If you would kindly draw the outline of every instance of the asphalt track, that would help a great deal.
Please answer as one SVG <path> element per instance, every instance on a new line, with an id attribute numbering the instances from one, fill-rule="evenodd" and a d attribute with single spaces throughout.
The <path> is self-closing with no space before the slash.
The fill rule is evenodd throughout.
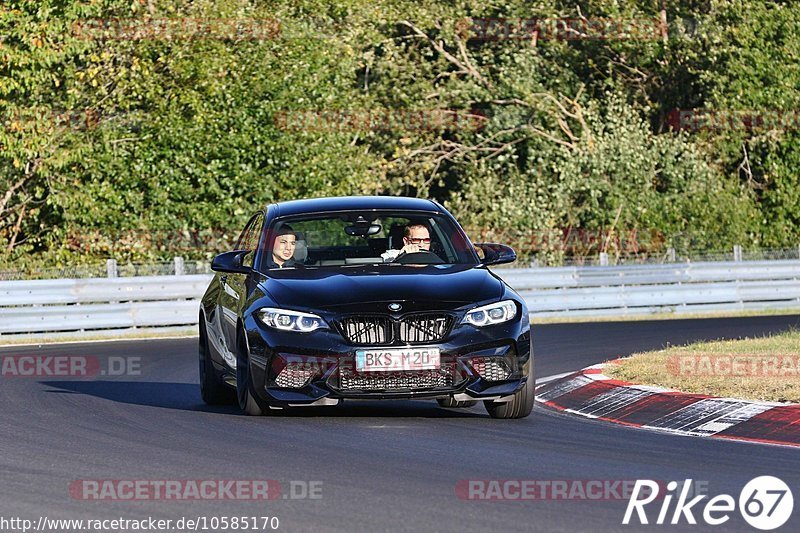
<path id="1" fill-rule="evenodd" d="M 355 402 L 320 410 L 304 410 L 288 416 L 253 418 L 238 415 L 232 408 L 208 408 L 200 401 L 197 384 L 196 338 L 2 348 L 0 355 L 75 355 L 99 359 L 102 368 L 108 356 L 141 358 L 141 375 L 99 376 L 92 378 L 2 377 L 0 389 L 0 473 L 0 518 L 140 519 L 150 517 L 166 519 L 231 516 L 278 516 L 281 531 L 654 531 L 754 531 L 736 511 L 724 526 L 690 525 L 621 525 L 626 499 L 592 500 L 475 501 L 459 498 L 455 489 L 462 480 L 632 480 L 643 478 L 663 481 L 692 479 L 705 485 L 709 495 L 730 494 L 736 499 L 746 482 L 759 475 L 777 475 L 794 490 L 795 512 L 782 530 L 798 530 L 800 519 L 800 452 L 794 448 L 684 437 L 624 427 L 553 412 L 538 405 L 529 419 L 490 420 L 481 406 L 465 410 L 444 410 L 431 401 L 382 403 Z M 562 373 L 637 351 L 696 340 L 761 335 L 800 325 L 799 315 L 748 318 L 541 325 L 535 327 L 536 372 L 539 377 Z M 287 498 L 270 501 L 173 501 L 88 501 L 69 493 L 71 482 L 86 480 L 140 480 L 269 479 L 279 481 Z M 291 499 L 290 482 L 321 482 L 321 499 Z M 651 522 L 657 518 L 659 503 L 647 507 Z M 694 514 L 702 524 L 702 508 Z"/>

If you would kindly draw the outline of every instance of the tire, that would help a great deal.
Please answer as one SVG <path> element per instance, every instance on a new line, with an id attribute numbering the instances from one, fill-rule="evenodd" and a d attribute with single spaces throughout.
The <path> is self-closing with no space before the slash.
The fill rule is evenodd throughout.
<path id="1" fill-rule="evenodd" d="M 475 406 L 478 402 L 477 400 L 465 401 L 456 401 L 452 397 L 445 399 L 437 399 L 439 406 L 445 408 L 467 408 Z"/>
<path id="2" fill-rule="evenodd" d="M 209 405 L 229 405 L 234 404 L 236 400 L 236 396 L 233 389 L 225 384 L 219 374 L 214 367 L 209 348 L 204 316 L 201 316 L 199 326 L 199 337 L 198 350 L 200 389 L 202 400 Z"/>
<path id="3" fill-rule="evenodd" d="M 237 347 L 236 392 L 239 407 L 243 414 L 254 416 L 263 416 L 264 410 L 257 401 L 253 392 L 253 386 L 249 370 L 249 362 L 247 356 L 247 349 L 244 340 L 244 332 L 240 331 L 237 334 Z"/>
<path id="4" fill-rule="evenodd" d="M 533 408 L 535 392 L 535 381 L 532 371 L 528 377 L 526 382 L 522 389 L 514 393 L 512 400 L 503 403 L 490 401 L 485 401 L 484 404 L 490 416 L 497 419 L 517 419 L 527 417 L 531 412 Z"/>

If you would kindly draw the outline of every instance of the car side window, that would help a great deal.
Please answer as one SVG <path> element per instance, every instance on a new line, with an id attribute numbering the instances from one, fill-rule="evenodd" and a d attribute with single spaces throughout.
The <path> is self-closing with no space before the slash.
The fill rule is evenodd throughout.
<path id="1" fill-rule="evenodd" d="M 261 232 L 261 228 L 263 221 L 263 213 L 256 213 L 250 220 L 243 231 L 237 244 L 237 249 L 247 250 L 251 251 L 243 258 L 243 265 L 252 267 L 255 253 Z"/>

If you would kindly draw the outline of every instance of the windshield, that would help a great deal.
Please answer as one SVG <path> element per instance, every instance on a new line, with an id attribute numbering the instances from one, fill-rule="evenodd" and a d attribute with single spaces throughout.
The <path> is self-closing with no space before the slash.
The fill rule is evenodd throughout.
<path id="1" fill-rule="evenodd" d="M 379 264 L 471 264 L 476 264 L 478 260 L 476 253 L 463 232 L 445 216 L 428 213 L 366 212 L 353 211 L 333 214 L 284 217 L 277 220 L 267 229 L 259 244 L 268 252 L 263 254 L 262 268 L 267 269 L 294 267 L 344 267 L 352 265 Z"/>

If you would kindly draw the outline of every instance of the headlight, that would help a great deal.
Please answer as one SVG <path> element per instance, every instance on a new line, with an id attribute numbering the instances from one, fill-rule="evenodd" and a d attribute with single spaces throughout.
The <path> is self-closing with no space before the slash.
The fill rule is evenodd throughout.
<path id="1" fill-rule="evenodd" d="M 467 312 L 462 322 L 478 327 L 497 324 L 509 321 L 515 318 L 517 313 L 517 308 L 516 304 L 512 299 L 499 302 L 475 308 Z"/>
<path id="2" fill-rule="evenodd" d="M 257 313 L 260 318 L 267 326 L 284 331 L 310 332 L 320 328 L 328 327 L 326 323 L 320 316 L 312 314 L 295 311 L 273 308 L 262 308 Z"/>

